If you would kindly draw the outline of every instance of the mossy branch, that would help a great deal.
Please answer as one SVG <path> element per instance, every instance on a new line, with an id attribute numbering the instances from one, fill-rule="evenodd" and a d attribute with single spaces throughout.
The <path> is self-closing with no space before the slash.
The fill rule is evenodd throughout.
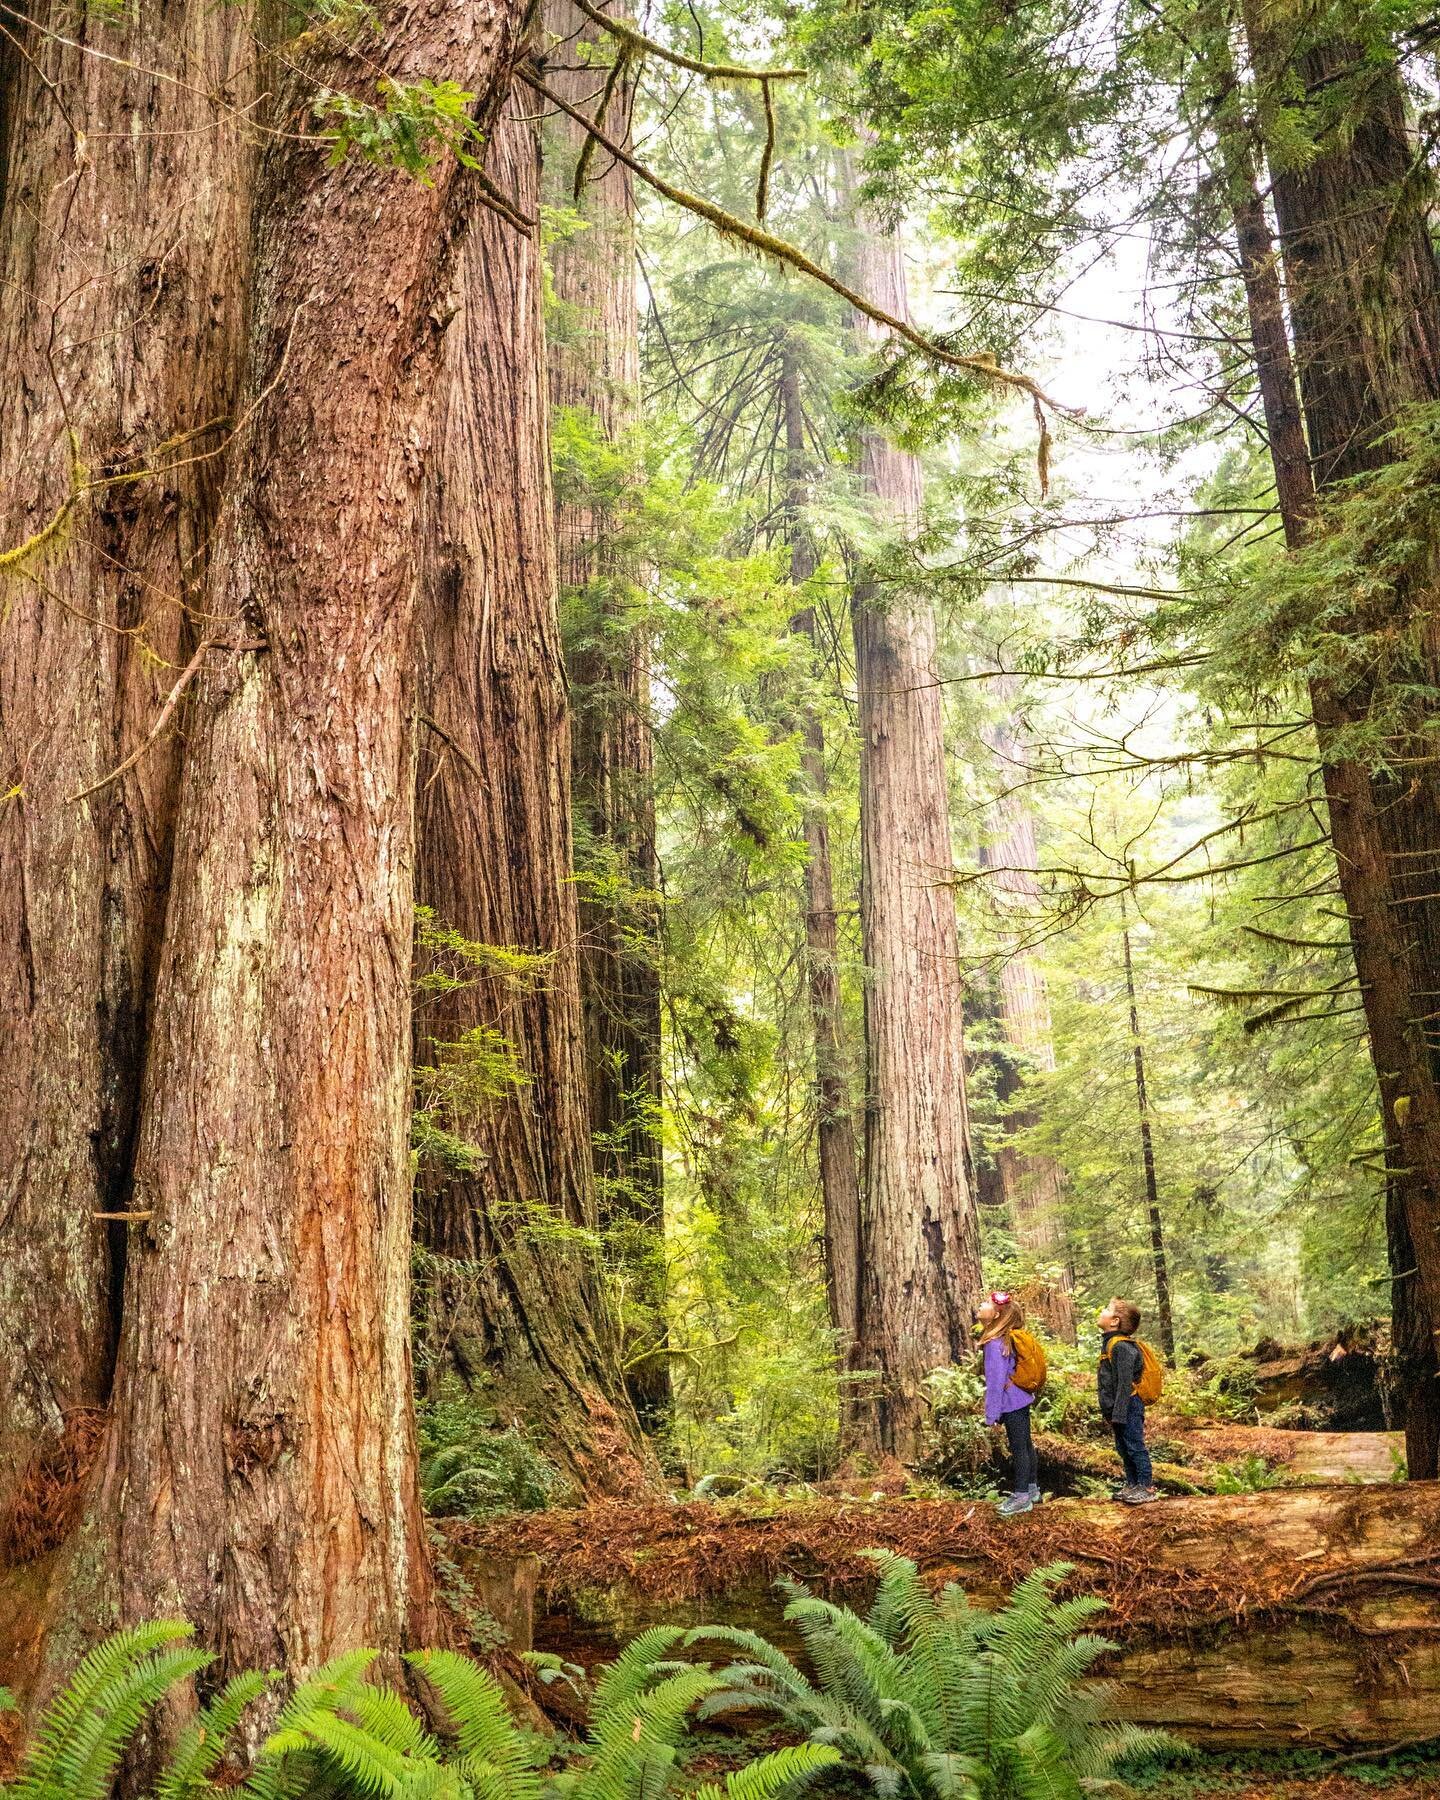
<path id="1" fill-rule="evenodd" d="M 1074 417 L 1081 409 L 1060 405 L 1029 377 L 1001 367 L 989 353 L 960 354 L 947 349 L 904 320 L 863 297 L 796 246 L 708 200 L 676 186 L 638 160 L 538 77 L 532 68 L 522 67 L 517 74 L 538 94 L 586 129 L 602 148 L 663 197 L 705 219 L 722 234 L 761 255 L 804 274 L 837 295 L 855 309 L 935 361 L 968 374 L 1030 395 L 1037 403 Z"/>
<path id="2" fill-rule="evenodd" d="M 71 514 L 92 485 L 79 455 L 78 441 L 72 428 L 68 433 L 70 456 L 70 491 L 48 521 L 21 544 L 0 554 L 0 574 L 22 569 L 26 561 L 49 545 L 61 532 Z"/>
<path id="3" fill-rule="evenodd" d="M 615 94 L 630 68 L 633 60 L 633 53 L 627 47 L 622 49 L 610 69 L 596 110 L 595 127 L 603 130 Z M 575 205 L 580 204 L 597 140 L 596 131 L 588 129 L 576 162 L 572 192 Z"/>
<path id="4" fill-rule="evenodd" d="M 707 62 L 671 48 L 649 37 L 628 21 L 613 17 L 589 0 L 574 0 L 577 9 L 599 27 L 620 41 L 631 53 L 652 56 L 684 70 L 715 80 L 729 81 L 752 80 L 767 82 L 773 79 L 803 79 L 806 73 L 804 69 L 755 69 L 740 65 Z"/>
<path id="5" fill-rule="evenodd" d="M 777 131 L 775 111 L 770 83 L 767 79 L 762 81 L 761 87 L 766 126 L 766 139 L 762 155 L 757 179 L 756 220 L 763 223 L 767 209 L 770 176 L 776 142 Z"/>
<path id="6" fill-rule="evenodd" d="M 1265 930 L 1249 924 L 1241 926 L 1246 933 L 1266 942 L 1290 948 L 1339 952 L 1352 950 L 1350 939 L 1328 940 L 1312 940 L 1293 937 Z"/>

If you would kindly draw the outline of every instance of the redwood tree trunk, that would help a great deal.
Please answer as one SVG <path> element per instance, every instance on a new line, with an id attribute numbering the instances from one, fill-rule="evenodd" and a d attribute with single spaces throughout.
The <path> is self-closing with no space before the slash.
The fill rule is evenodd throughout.
<path id="1" fill-rule="evenodd" d="M 44 1549 L 22 1495 L 20 1515 L 8 1516 L 15 1481 L 36 1451 L 72 1477 L 109 1392 L 126 1227 L 95 1218 L 127 1207 L 147 1016 L 163 917 L 175 804 L 179 739 L 169 734 L 120 778 L 97 787 L 140 746 L 193 648 L 192 611 L 204 584 L 224 433 L 238 378 L 250 152 L 232 108 L 248 103 L 254 62 L 239 10 L 186 2 L 166 9 L 129 9 L 118 23 L 76 25 L 73 9 L 46 4 L 3 16 L 0 259 L 6 277 L 0 319 L 0 557 L 43 531 L 87 479 L 60 529 L 0 573 L 0 1157 L 0 1539 L 18 1555 Z"/>
<path id="2" fill-rule="evenodd" d="M 1007 1206 L 1018 1247 L 1036 1262 L 1059 1270 L 1040 1284 L 1028 1302 L 1053 1334 L 1072 1344 L 1076 1336 L 1074 1302 L 1065 1248 L 1062 1172 L 1054 1158 L 1021 1151 L 1006 1142 L 996 1156 L 1001 1200 Z M 999 1091 L 1006 1137 L 1016 1136 L 1036 1124 L 1036 1114 L 1022 1106 L 1009 1105 L 1026 1070 L 1051 1073 L 1056 1069 L 1049 1003 L 1042 971 L 1027 950 L 1017 943 L 1003 958 L 999 972 L 999 1020 L 1004 1039 L 1021 1067 L 1020 1076 L 1003 1070 Z M 1037 900 L 1035 820 L 1021 795 L 1008 793 L 989 808 L 987 840 L 980 853 L 980 865 L 992 867 L 997 890 L 1024 905 Z M 987 740 L 996 757 L 1002 782 L 1007 784 L 1019 765 L 1018 734 L 1013 721 L 992 728 Z"/>
<path id="3" fill-rule="evenodd" d="M 838 939 L 828 821 L 826 748 L 823 723 L 812 705 L 801 720 L 801 768 L 808 790 L 803 822 L 808 853 L 805 872 L 806 971 L 814 1041 L 818 1164 L 823 1206 L 826 1279 L 831 1319 L 843 1360 L 852 1361 L 859 1338 L 861 1218 L 858 1152 L 850 1099 L 844 1023 L 838 969 Z M 795 357 L 787 346 L 782 381 L 787 457 L 787 515 L 791 583 L 798 593 L 815 573 L 818 559 L 804 520 L 807 467 L 803 408 Z M 791 621 L 791 629 L 806 640 L 816 663 L 816 622 L 813 607 L 803 607 Z"/>
<path id="4" fill-rule="evenodd" d="M 1130 932 L 1127 928 L 1122 931 L 1123 950 L 1143 1177 L 1160 1341 L 1166 1356 L 1173 1366 L 1176 1350 L 1168 1267 L 1164 1244 L 1163 1223 L 1160 1208 L 1143 1045 L 1134 978 Z"/>
<path id="5" fill-rule="evenodd" d="M 230 1666 L 307 1668 L 348 1645 L 391 1647 L 434 1629 L 414 1456 L 409 1347 L 410 1174 L 408 1144 L 413 841 L 413 566 L 449 249 L 467 183 L 448 152 L 437 157 L 428 186 L 352 155 L 332 167 L 315 143 L 285 133 L 267 142 L 256 209 L 252 324 L 241 417 L 206 607 L 218 645 L 200 678 L 144 1091 L 134 1201 L 149 1216 L 133 1233 L 113 1412 L 102 1477 L 79 1541 L 67 1606 L 94 1620 L 183 1613 Z M 323 35 L 293 45 L 275 116 L 300 116 L 318 87 L 371 95 L 377 64 L 397 83 L 443 75 L 480 95 L 482 125 L 507 86 L 518 9 L 430 4 L 382 10 L 364 56 Z"/>
<path id="6" fill-rule="evenodd" d="M 861 578 L 852 594 L 861 766 L 862 928 L 868 979 L 865 1011 L 868 1070 L 862 1299 L 861 1363 L 878 1374 L 861 1435 L 877 1450 L 912 1461 L 920 1451 L 926 1375 L 970 1352 L 969 1311 L 980 1287 L 978 1220 L 969 1165 L 958 934 L 951 884 L 953 869 L 935 623 L 929 602 L 902 590 L 884 589 Z M 881 519 L 900 532 L 917 520 L 922 500 L 919 460 L 871 431 L 860 440 L 859 476 Z M 871 229 L 860 241 L 855 271 L 857 289 L 898 317 L 908 310 L 900 241 Z"/>
<path id="7" fill-rule="evenodd" d="M 538 1426 L 569 1476 L 590 1492 L 632 1491 L 646 1479 L 590 1242 L 596 1225 L 581 1017 L 577 912 L 571 871 L 569 735 L 557 616 L 549 470 L 540 250 L 536 236 L 490 210 L 476 210 L 460 256 L 462 314 L 447 336 L 434 465 L 426 496 L 424 583 L 421 599 L 422 712 L 428 721 L 419 770 L 419 899 L 469 939 L 551 958 L 540 981 L 478 980 L 419 1013 L 420 1052 L 482 1026 L 500 1032 L 527 1078 L 523 1086 L 476 1106 L 456 1122 L 481 1156 L 473 1173 L 425 1173 L 420 1202 L 420 1234 L 441 1259 L 427 1332 L 508 1421 Z M 518 104 L 503 117 L 487 155 L 488 176 L 525 215 L 535 214 L 539 195 L 538 143 Z"/>
<path id="8" fill-rule="evenodd" d="M 1413 154 L 1396 72 L 1362 63 L 1357 46 L 1333 39 L 1295 49 L 1296 21 L 1288 6 L 1246 10 L 1251 52 L 1263 83 L 1298 72 L 1306 95 L 1323 97 L 1358 76 L 1363 86 L 1353 120 L 1322 135 L 1318 154 L 1294 165 L 1271 153 L 1271 185 L 1282 244 L 1311 471 L 1319 490 L 1381 468 L 1404 450 L 1391 435 L 1408 407 L 1440 397 L 1440 283 L 1425 213 L 1405 191 Z M 1440 990 L 1440 905 L 1432 872 L 1440 861 L 1440 787 L 1423 705 L 1385 747 L 1386 767 L 1369 769 L 1325 754 L 1339 736 L 1363 724 L 1376 696 L 1368 674 L 1313 683 L 1311 690 L 1339 871 L 1379 1083 L 1388 1169 L 1387 1200 L 1396 1358 L 1412 1476 L 1440 1475 L 1440 1027 L 1433 996 Z M 1272 370 L 1266 415 L 1283 426 L 1276 456 L 1288 537 L 1299 542 L 1309 516 L 1294 429 L 1284 421 L 1286 365 L 1273 355 L 1259 359 Z M 1432 608 L 1431 595 L 1397 595 L 1385 618 L 1358 613 L 1351 628 L 1404 639 L 1414 608 Z M 1440 682 L 1440 639 L 1430 625 L 1410 666 L 1390 671 L 1389 680 L 1432 689 Z M 1252 312 L 1276 309 L 1263 287 L 1263 257 L 1252 256 Z M 1240 223 L 1259 243 L 1254 201 L 1238 183 Z M 1262 128 L 1270 128 L 1273 96 L 1261 106 Z"/>
<path id="9" fill-rule="evenodd" d="M 644 574 L 616 543 L 616 524 L 594 497 L 560 491 L 555 506 L 558 576 L 569 623 L 573 788 L 583 879 L 580 888 L 584 1045 L 601 1223 L 610 1228 L 620 1254 L 627 1302 L 623 1317 L 628 1390 L 645 1425 L 656 1427 L 670 1411 L 670 1383 L 665 1326 L 663 1171 L 660 1136 L 661 1050 L 658 895 L 649 637 L 638 587 Z M 638 419 L 639 375 L 633 184 L 630 170 L 602 153 L 589 165 L 578 200 L 572 188 L 585 133 L 562 114 L 546 122 L 545 154 L 553 203 L 577 208 L 585 227 L 557 243 L 551 255 L 551 281 L 564 318 L 549 345 L 550 401 L 581 415 L 622 458 Z M 573 105 L 588 107 L 602 78 L 583 50 L 615 44 L 567 0 L 550 0 L 545 21 L 553 39 L 548 80 Z M 622 74 L 605 113 L 609 134 L 627 142 L 633 83 Z"/>

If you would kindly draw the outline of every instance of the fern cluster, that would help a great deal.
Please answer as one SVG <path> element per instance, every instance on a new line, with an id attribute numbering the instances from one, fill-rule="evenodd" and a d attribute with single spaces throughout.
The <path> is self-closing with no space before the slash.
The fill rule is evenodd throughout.
<path id="1" fill-rule="evenodd" d="M 972 1606 L 954 1583 L 932 1595 L 910 1560 L 879 1550 L 871 1553 L 882 1569 L 878 1592 L 868 1619 L 818 1598 L 792 1583 L 786 1616 L 799 1627 L 816 1674 L 813 1682 L 785 1655 L 758 1634 L 728 1627 L 700 1628 L 686 1640 L 726 1642 L 741 1654 L 723 1673 L 724 1686 L 699 1703 L 700 1717 L 758 1707 L 774 1711 L 812 1744 L 833 1748 L 885 1800 L 1073 1800 L 1127 1757 L 1175 1751 L 1173 1739 L 1112 1721 L 1110 1687 L 1089 1677 L 1095 1660 L 1114 1646 L 1084 1628 L 1105 1605 L 1093 1597 L 1057 1600 L 1053 1591 L 1071 1567 L 1055 1563 L 1020 1582 L 1007 1605 L 992 1614 Z"/>
<path id="2" fill-rule="evenodd" d="M 296 1688 L 239 1785 L 215 1779 L 233 1752 L 244 1714 L 278 1678 L 259 1673 L 237 1676 L 182 1731 L 147 1800 L 432 1800 L 669 1800 L 677 1770 L 679 1741 L 696 1703 L 723 1685 L 709 1670 L 664 1660 L 681 1631 L 676 1628 L 645 1632 L 602 1674 L 594 1694 L 591 1733 L 578 1766 L 557 1774 L 538 1768 L 534 1738 L 515 1725 L 499 1685 L 477 1662 L 445 1650 L 418 1652 L 406 1659 L 442 1727 L 432 1730 L 398 1691 L 371 1679 L 375 1652 L 361 1650 L 338 1657 Z M 164 1620 L 110 1637 L 87 1657 L 44 1716 L 13 1783 L 0 1785 L 0 1800 L 107 1800 L 122 1758 L 150 1708 L 205 1668 L 212 1658 L 191 1646 L 189 1626 Z M 690 1800 L 772 1800 L 839 1757 L 834 1750 L 807 1744 L 758 1758 L 717 1786 L 699 1788 Z"/>

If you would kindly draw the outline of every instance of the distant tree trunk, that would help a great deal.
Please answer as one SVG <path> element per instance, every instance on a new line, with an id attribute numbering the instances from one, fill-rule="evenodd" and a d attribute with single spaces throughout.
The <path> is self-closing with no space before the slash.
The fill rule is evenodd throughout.
<path id="1" fill-rule="evenodd" d="M 45 540 L 0 569 L 0 1145 L 0 1320 L 0 1561 L 4 1560 L 9 1500 L 32 1453 L 57 1457 L 70 1473 L 109 1394 L 127 1228 L 94 1216 L 128 1207 L 140 1082 L 173 835 L 180 734 L 167 733 L 120 778 L 104 783 L 142 745 L 195 646 L 194 609 L 204 584 L 224 436 L 238 379 L 250 155 L 240 117 L 254 82 L 242 13 L 197 3 L 133 10 L 95 30 L 108 60 L 74 42 L 74 9 L 42 3 L 4 17 L 0 54 L 0 262 L 6 278 L 0 317 L 0 559 L 38 534 Z M 199 67 L 217 82 L 216 99 L 176 75 Z M 112 482 L 75 494 L 75 482 Z"/>
<path id="2" fill-rule="evenodd" d="M 803 820 L 808 852 L 805 874 L 806 971 L 814 1041 L 818 1161 L 824 1217 L 826 1279 L 831 1319 L 846 1361 L 853 1357 L 860 1333 L 860 1269 L 861 1213 L 858 1151 L 851 1108 L 838 965 L 838 938 L 827 810 L 828 778 L 823 724 L 812 706 L 802 720 L 801 768 L 808 790 Z M 813 575 L 817 565 L 814 543 L 804 525 L 807 464 L 802 396 L 794 354 L 787 346 L 782 380 L 787 462 L 787 530 L 789 537 L 791 582 L 798 592 Z M 813 659 L 817 651 L 815 610 L 807 606 L 793 617 L 790 628 L 809 643 Z"/>
<path id="3" fill-rule="evenodd" d="M 409 1342 L 410 1178 L 410 975 L 413 922 L 414 563 L 448 256 L 468 181 L 448 152 L 437 157 L 429 186 L 353 155 L 332 165 L 312 140 L 286 132 L 268 138 L 258 189 L 249 358 L 206 610 L 216 640 L 199 679 L 142 1107 L 132 1234 L 114 1404 L 101 1481 L 80 1534 L 66 1608 L 106 1623 L 180 1612 L 230 1667 L 306 1668 L 357 1643 L 390 1648 L 436 1630 L 415 1467 Z M 376 66 L 400 83 L 443 74 L 478 95 L 486 130 L 507 84 L 519 9 L 383 8 L 362 56 L 322 33 L 295 45 L 274 116 L 302 117 L 317 89 L 373 94 Z"/>
<path id="4" fill-rule="evenodd" d="M 933 1369 L 970 1354 L 969 1311 L 981 1285 L 978 1222 L 969 1162 L 958 936 L 952 887 L 953 866 L 934 614 L 927 601 L 861 578 L 852 593 L 861 767 L 862 927 L 868 978 L 865 1013 L 868 1068 L 860 1363 L 879 1375 L 863 1434 L 875 1449 L 912 1461 L 921 1447 L 924 1379 Z M 862 434 L 859 477 L 882 519 L 900 530 L 917 519 L 922 501 L 919 460 L 874 432 Z M 870 230 L 860 240 L 854 272 L 857 289 L 897 316 L 908 311 L 899 239 Z"/>
<path id="5" fill-rule="evenodd" d="M 1143 1045 L 1134 977 L 1130 933 L 1128 927 L 1122 930 L 1124 960 L 1143 1172 L 1160 1340 L 1166 1357 L 1173 1365 L 1176 1349 L 1169 1280 L 1152 1137 Z"/>
<path id="6" fill-rule="evenodd" d="M 1060 1274 L 1043 1284 L 1031 1305 L 1048 1328 L 1065 1342 L 1075 1342 L 1074 1302 L 1065 1249 L 1062 1172 L 1054 1157 L 1024 1152 L 1007 1143 L 997 1153 L 999 1185 L 1020 1248 L 1039 1263 L 1056 1266 Z M 1007 1044 L 1022 1064 L 1036 1071 L 1053 1072 L 1056 1067 L 1048 996 L 1042 974 L 1033 956 L 1022 946 L 1012 945 L 999 966 L 999 1022 Z M 986 842 L 980 853 L 981 866 L 993 869 L 995 888 L 1023 903 L 1037 899 L 1035 826 L 1032 814 L 1020 794 L 1006 793 L 989 807 Z M 1019 767 L 1018 738 L 1013 721 L 996 726 L 986 735 L 1005 785 Z M 1000 1083 L 1004 1130 L 1011 1138 L 1034 1126 L 1036 1115 L 1024 1107 L 1009 1106 L 1017 1085 L 1015 1078 Z"/>
<path id="7" fill-rule="evenodd" d="M 582 1034 L 576 899 L 571 873 L 569 732 L 557 615 L 548 446 L 540 249 L 536 233 L 477 207 L 461 250 L 458 281 L 462 312 L 447 337 L 426 510 L 420 624 L 424 737 L 418 778 L 419 898 L 441 922 L 480 942 L 550 957 L 539 982 L 494 977 L 438 997 L 417 1015 L 420 1055 L 484 1026 L 500 1032 L 527 1079 L 515 1092 L 479 1102 L 458 1121 L 481 1159 L 473 1172 L 422 1171 L 418 1230 L 442 1261 L 428 1307 L 427 1335 L 506 1420 L 537 1428 L 566 1474 L 588 1493 L 627 1492 L 642 1484 L 637 1438 L 590 1244 L 597 1223 Z M 487 157 L 488 177 L 524 215 L 535 215 L 539 198 L 538 142 L 514 102 L 495 132 Z"/>
<path id="8" fill-rule="evenodd" d="M 648 627 L 634 618 L 637 585 L 644 577 L 617 546 L 607 513 L 561 491 L 555 509 L 559 580 L 572 618 L 570 664 L 574 800 L 582 844 L 581 929 L 585 1048 L 601 1222 L 615 1230 L 629 1296 L 623 1333 L 627 1358 L 652 1346 L 627 1369 L 627 1386 L 643 1423 L 654 1429 L 668 1415 L 672 1400 L 665 1326 L 663 1171 L 659 1123 L 661 1047 L 658 883 Z M 638 415 L 639 362 L 632 176 L 629 170 L 600 151 L 587 170 L 578 202 L 571 191 L 586 134 L 562 114 L 545 124 L 546 160 L 556 205 L 577 206 L 585 227 L 557 243 L 551 253 L 552 289 L 565 314 L 548 348 L 552 405 L 589 416 L 602 438 L 621 449 Z M 615 45 L 567 0 L 549 0 L 545 24 L 556 40 L 548 79 L 561 95 L 582 108 L 592 100 L 599 78 L 595 64 L 581 61 L 582 46 Z M 608 132 L 627 141 L 633 82 L 622 73 L 605 114 Z"/>
<path id="9" fill-rule="evenodd" d="M 1264 84 L 1299 73 L 1305 94 L 1323 95 L 1363 68 L 1363 105 L 1346 129 L 1332 128 L 1317 154 L 1295 167 L 1271 153 L 1271 187 L 1284 253 L 1296 355 L 1289 359 L 1263 209 L 1240 161 L 1249 151 L 1231 147 L 1231 177 L 1257 353 L 1288 542 L 1302 542 L 1315 506 L 1305 480 L 1320 490 L 1382 467 L 1404 451 L 1391 434 L 1409 406 L 1440 398 L 1440 282 L 1424 210 L 1413 187 L 1412 150 L 1398 75 L 1363 61 L 1356 46 L 1334 39 L 1296 51 L 1280 34 L 1297 26 L 1291 9 L 1250 6 L 1246 12 L 1252 59 Z M 1375 697 L 1369 678 L 1312 682 L 1311 699 L 1325 770 L 1332 833 L 1380 1091 L 1387 1164 L 1387 1215 L 1396 1355 L 1412 1477 L 1440 1475 L 1440 1028 L 1433 997 L 1440 988 L 1440 905 L 1431 871 L 1440 863 L 1440 788 L 1424 709 L 1386 750 L 1387 768 L 1375 771 L 1327 755 L 1327 747 L 1365 720 Z M 1440 680 L 1440 639 L 1429 629 L 1409 671 L 1390 676 L 1432 690 Z M 1433 596 L 1404 597 L 1389 621 L 1358 614 L 1356 631 L 1384 630 L 1403 642 L 1412 608 L 1431 608 Z M 1297 373 L 1308 441 L 1304 476 L 1293 392 Z M 1269 100 L 1261 104 L 1262 134 L 1271 123 Z"/>

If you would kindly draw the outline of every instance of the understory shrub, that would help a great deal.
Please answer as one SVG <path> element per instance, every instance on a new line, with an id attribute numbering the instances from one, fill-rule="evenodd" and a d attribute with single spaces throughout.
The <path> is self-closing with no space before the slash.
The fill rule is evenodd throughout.
<path id="1" fill-rule="evenodd" d="M 1167 1735 L 1118 1723 L 1111 1715 L 1112 1687 L 1090 1677 L 1096 1659 L 1116 1646 L 1083 1629 L 1106 1605 L 1092 1596 L 1058 1601 L 1054 1590 L 1073 1570 L 1061 1562 L 1034 1572 L 1016 1587 L 1007 1605 L 992 1613 L 975 1607 L 953 1582 L 932 1595 L 910 1559 L 877 1550 L 870 1553 L 882 1572 L 876 1599 L 866 1619 L 790 1583 L 786 1617 L 798 1625 L 815 1672 L 813 1681 L 779 1650 L 755 1633 L 728 1627 L 698 1628 L 685 1641 L 727 1643 L 741 1654 L 723 1672 L 725 1687 L 700 1702 L 699 1717 L 752 1708 L 768 1709 L 812 1744 L 837 1749 L 848 1771 L 868 1782 L 881 1800 L 1078 1800 L 1086 1784 L 1106 1780 L 1124 1759 L 1174 1755 L 1181 1747 Z"/>
<path id="2" fill-rule="evenodd" d="M 954 1583 L 932 1595 L 908 1559 L 876 1550 L 881 1582 L 868 1619 L 789 1584 L 787 1616 L 800 1627 L 814 1668 L 813 1681 L 760 1635 L 735 1628 L 656 1626 L 638 1636 L 593 1684 L 588 1738 L 560 1747 L 515 1724 L 499 1684 L 478 1662 L 446 1650 L 406 1657 L 425 1715 L 404 1694 L 374 1678 L 375 1653 L 361 1650 L 338 1657 L 294 1689 L 248 1767 L 240 1741 L 254 1742 L 258 1706 L 274 1707 L 279 1675 L 256 1672 L 232 1678 L 184 1727 L 146 1800 L 539 1800 L 787 1800 L 837 1777 L 842 1789 L 864 1780 L 883 1800 L 1075 1800 L 1127 1758 L 1172 1756 L 1179 1747 L 1168 1736 L 1119 1724 L 1110 1717 L 1111 1688 L 1091 1678 L 1095 1659 L 1114 1646 L 1084 1629 L 1105 1604 L 1095 1598 L 1056 1599 L 1054 1589 L 1072 1570 L 1059 1563 L 1031 1574 L 996 1613 L 974 1608 Z M 152 1708 L 212 1664 L 184 1623 L 162 1621 L 116 1635 L 92 1650 L 48 1708 L 0 1800 L 107 1800 L 121 1762 Z M 803 1740 L 752 1758 L 718 1784 L 686 1779 L 680 1747 L 690 1722 L 759 1708 Z M 739 1654 L 720 1670 L 673 1654 L 709 1642 Z M 534 1657 L 541 1678 L 579 1675 L 553 1658 Z"/>
<path id="3" fill-rule="evenodd" d="M 709 1671 L 663 1660 L 680 1631 L 660 1629 L 642 1634 L 600 1677 L 594 1689 L 590 1733 L 572 1767 L 545 1770 L 545 1745 L 513 1721 L 498 1683 L 477 1662 L 445 1650 L 418 1652 L 406 1659 L 440 1722 L 433 1730 L 398 1691 L 369 1679 L 376 1653 L 362 1650 L 338 1657 L 296 1688 L 240 1783 L 226 1771 L 244 1714 L 279 1680 L 272 1672 L 238 1675 L 185 1728 L 146 1800 L 400 1800 L 666 1800 L 673 1794 L 680 1738 L 697 1701 L 721 1684 Z M 163 1620 L 116 1635 L 91 1651 L 47 1710 L 12 1782 L 0 1786 L 0 1800 L 107 1800 L 121 1760 L 148 1711 L 172 1689 L 202 1673 L 213 1659 L 190 1645 L 190 1626 Z M 759 1757 L 719 1784 L 690 1789 L 686 1800 L 771 1800 L 839 1758 L 836 1751 L 805 1743 Z"/>
<path id="4" fill-rule="evenodd" d="M 489 1413 L 465 1398 L 445 1398 L 422 1404 L 416 1412 L 422 1498 L 426 1512 L 433 1517 L 480 1517 L 491 1513 L 538 1510 L 557 1502 L 564 1494 L 563 1479 L 523 1433 L 514 1427 L 500 1428 Z"/>

